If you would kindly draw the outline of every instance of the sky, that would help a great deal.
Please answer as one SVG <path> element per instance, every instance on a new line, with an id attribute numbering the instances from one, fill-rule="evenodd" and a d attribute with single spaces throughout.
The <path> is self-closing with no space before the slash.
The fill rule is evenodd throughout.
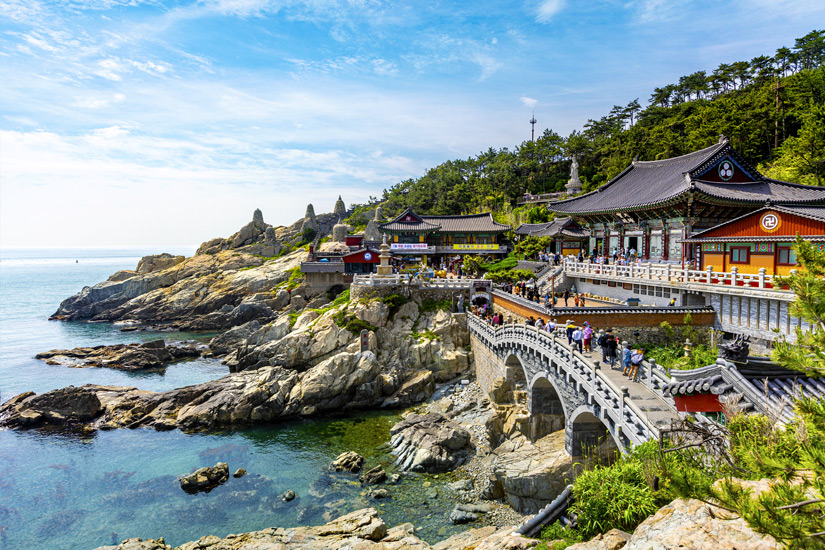
<path id="1" fill-rule="evenodd" d="M 678 81 L 678 77 L 725 63 L 766 55 L 825 24 L 825 3 L 820 0 L 544 0 L 451 2 L 423 0 L 0 0 L 0 247 L 190 247 L 217 236 L 229 236 L 250 220 L 256 207 L 271 225 L 288 225 L 301 217 L 310 202 L 317 213 L 330 212 L 339 194 L 348 205 L 381 195 L 382 190 L 450 159 L 469 158 L 489 148 L 515 147 L 531 137 L 529 120 L 535 111 L 537 135 L 548 127 L 564 136 L 636 97 L 645 106 L 654 88 Z"/>

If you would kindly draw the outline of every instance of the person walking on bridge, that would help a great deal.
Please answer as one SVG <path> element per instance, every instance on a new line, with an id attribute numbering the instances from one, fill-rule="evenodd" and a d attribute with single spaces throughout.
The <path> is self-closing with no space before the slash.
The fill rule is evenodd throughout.
<path id="1" fill-rule="evenodd" d="M 576 326 L 574 325 L 572 320 L 568 320 L 566 326 L 566 333 L 568 340 L 568 346 L 572 346 L 573 339 L 572 337 L 573 333 L 576 328 Z"/>
<path id="2" fill-rule="evenodd" d="M 568 307 L 568 300 L 570 296 L 570 292 L 567 288 L 564 292 L 563 296 L 565 307 Z"/>
<path id="3" fill-rule="evenodd" d="M 602 349 L 603 359 L 604 362 L 609 362 L 611 370 L 613 370 L 616 363 L 618 343 L 616 338 L 612 333 L 612 329 L 608 329 L 603 337 Z"/>
<path id="4" fill-rule="evenodd" d="M 572 332 L 572 337 L 574 349 L 578 349 L 579 353 L 583 353 L 583 332 L 580 327 L 574 327 L 573 334 Z"/>

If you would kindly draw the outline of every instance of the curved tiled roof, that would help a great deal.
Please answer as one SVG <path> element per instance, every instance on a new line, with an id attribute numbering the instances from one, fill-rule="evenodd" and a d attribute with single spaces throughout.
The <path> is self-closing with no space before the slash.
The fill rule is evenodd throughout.
<path id="1" fill-rule="evenodd" d="M 775 204 L 792 203 L 804 203 L 825 202 L 825 188 L 796 184 L 766 178 L 764 181 L 742 184 L 725 184 L 696 181 L 695 186 L 698 191 L 709 196 L 730 201 L 749 202 L 763 204 L 768 200 Z"/>
<path id="2" fill-rule="evenodd" d="M 421 216 L 422 219 L 429 223 L 439 226 L 441 233 L 468 232 L 476 232 L 497 233 L 504 232 L 512 228 L 509 226 L 495 222 L 490 212 L 467 215 L 443 216 Z"/>
<path id="3" fill-rule="evenodd" d="M 574 198 L 548 204 L 548 209 L 555 212 L 572 214 L 621 211 L 631 210 L 667 202 L 688 191 L 691 187 L 690 172 L 704 165 L 729 145 L 725 140 L 707 148 L 681 156 L 663 160 L 651 161 L 635 161 L 621 173 L 606 184 L 594 191 Z"/>
<path id="4" fill-rule="evenodd" d="M 531 234 L 535 232 L 541 232 L 546 228 L 552 225 L 555 221 L 540 223 L 533 224 L 527 223 L 523 223 L 518 226 L 514 231 L 517 235 L 527 235 Z"/>

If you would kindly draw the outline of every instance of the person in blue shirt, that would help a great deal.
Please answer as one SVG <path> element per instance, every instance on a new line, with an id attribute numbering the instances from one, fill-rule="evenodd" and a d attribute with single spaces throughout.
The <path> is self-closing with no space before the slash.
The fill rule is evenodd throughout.
<path id="1" fill-rule="evenodd" d="M 630 369 L 630 361 L 632 353 L 628 342 L 624 341 L 622 344 L 622 360 L 623 370 L 622 374 L 627 375 Z"/>

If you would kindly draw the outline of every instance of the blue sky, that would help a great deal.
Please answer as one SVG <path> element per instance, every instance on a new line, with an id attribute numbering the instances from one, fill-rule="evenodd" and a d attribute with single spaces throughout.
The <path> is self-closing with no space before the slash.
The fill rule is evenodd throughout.
<path id="1" fill-rule="evenodd" d="M 318 213 L 330 211 L 339 193 L 347 203 L 362 202 L 389 186 L 447 160 L 470 157 L 489 147 L 513 147 L 530 137 L 530 116 L 534 108 L 538 132 L 549 127 L 563 135 L 637 97 L 644 106 L 654 87 L 677 81 L 681 75 L 767 54 L 825 24 L 825 1 L 790 0 L 692 2 L 677 0 L 574 1 L 568 0 L 442 2 L 362 0 L 212 0 L 165 2 L 158 0 L 0 0 L 0 246 L 188 246 L 235 232 L 260 207 L 268 223 L 288 225 L 302 215 L 309 201 Z"/>

